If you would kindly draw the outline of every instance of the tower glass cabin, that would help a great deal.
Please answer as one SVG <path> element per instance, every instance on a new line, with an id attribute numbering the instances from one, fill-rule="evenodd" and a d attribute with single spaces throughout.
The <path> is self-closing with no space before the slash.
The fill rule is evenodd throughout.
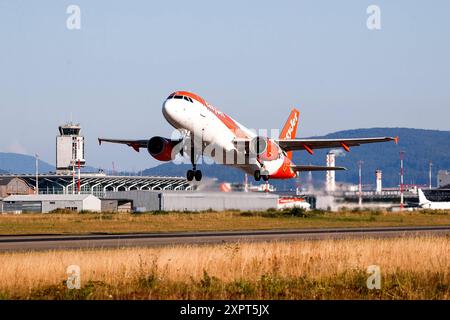
<path id="1" fill-rule="evenodd" d="M 56 142 L 57 145 L 56 150 L 56 168 L 58 173 L 66 173 L 79 165 L 83 168 L 86 164 L 84 150 L 85 150 L 84 143 L 84 137 L 80 135 L 81 129 L 80 124 L 74 124 L 70 123 L 59 127 L 59 135 Z"/>

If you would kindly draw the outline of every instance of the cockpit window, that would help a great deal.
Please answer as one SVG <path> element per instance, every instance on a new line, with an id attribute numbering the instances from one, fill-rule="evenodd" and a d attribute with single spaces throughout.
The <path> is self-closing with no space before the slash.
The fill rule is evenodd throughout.
<path id="1" fill-rule="evenodd" d="M 177 99 L 181 100 L 183 99 L 192 103 L 193 103 L 193 101 L 190 97 L 178 95 L 171 94 L 173 95 L 170 95 L 167 99 L 167 100 L 172 99 Z"/>

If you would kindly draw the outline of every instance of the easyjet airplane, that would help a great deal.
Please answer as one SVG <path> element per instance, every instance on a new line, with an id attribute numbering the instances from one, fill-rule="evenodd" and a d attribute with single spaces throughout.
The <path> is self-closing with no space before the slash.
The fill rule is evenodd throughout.
<path id="1" fill-rule="evenodd" d="M 237 167 L 254 176 L 256 181 L 274 179 L 288 179 L 296 177 L 298 172 L 309 171 L 346 170 L 342 167 L 334 167 L 295 165 L 292 161 L 292 151 L 305 150 L 312 155 L 315 149 L 334 148 L 342 148 L 349 153 L 351 147 L 358 146 L 362 144 L 393 141 L 398 142 L 398 138 L 386 137 L 338 139 L 299 139 L 295 138 L 299 121 L 299 110 L 293 109 L 278 139 L 261 137 L 211 105 L 198 95 L 184 91 L 177 91 L 169 96 L 163 104 L 162 112 L 166 120 L 174 127 L 184 133 L 183 138 L 177 139 L 166 138 L 157 136 L 147 140 L 120 140 L 99 138 L 99 143 L 108 142 L 128 145 L 139 152 L 141 148 L 147 149 L 151 156 L 160 161 L 172 161 L 179 154 L 184 155 L 186 145 L 190 147 L 189 152 L 193 169 L 187 172 L 187 181 L 202 181 L 202 172 L 197 167 L 198 160 L 209 146 L 213 146 L 215 151 L 211 152 L 212 157 L 216 159 L 216 150 L 223 150 L 223 154 L 232 154 L 232 161 L 224 161 L 223 164 Z"/>

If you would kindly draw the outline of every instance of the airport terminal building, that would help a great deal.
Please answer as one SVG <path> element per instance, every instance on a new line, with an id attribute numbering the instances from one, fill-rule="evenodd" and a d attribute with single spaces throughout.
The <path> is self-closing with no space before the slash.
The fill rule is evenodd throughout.
<path id="1" fill-rule="evenodd" d="M 104 174 L 82 174 L 78 183 L 78 178 L 71 175 L 45 174 L 38 177 L 38 186 L 39 194 L 44 194 L 48 195 L 55 194 L 90 194 L 100 198 L 104 198 L 107 192 L 112 192 L 136 190 L 145 190 L 149 191 L 162 190 L 169 190 L 180 191 L 191 190 L 192 186 L 187 182 L 185 178 L 179 177 L 137 176 L 111 176 Z M 29 185 L 36 186 L 36 176 L 30 175 L 18 175 L 13 177 L 23 180 Z"/>

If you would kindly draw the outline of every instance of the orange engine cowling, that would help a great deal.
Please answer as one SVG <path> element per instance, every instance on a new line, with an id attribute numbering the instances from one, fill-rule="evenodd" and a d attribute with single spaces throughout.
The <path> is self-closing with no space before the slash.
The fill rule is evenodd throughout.
<path id="1" fill-rule="evenodd" d="M 151 156 L 160 161 L 164 161 L 165 162 L 170 161 L 175 159 L 176 154 L 182 150 L 174 150 L 177 145 L 182 141 L 180 140 L 173 140 L 162 137 L 154 137 L 149 140 L 147 149 Z"/>
<path id="2" fill-rule="evenodd" d="M 252 142 L 252 151 L 256 153 L 261 160 L 266 161 L 270 161 L 275 160 L 279 158 L 279 149 L 277 145 L 270 139 L 261 137 L 256 137 Z"/>

